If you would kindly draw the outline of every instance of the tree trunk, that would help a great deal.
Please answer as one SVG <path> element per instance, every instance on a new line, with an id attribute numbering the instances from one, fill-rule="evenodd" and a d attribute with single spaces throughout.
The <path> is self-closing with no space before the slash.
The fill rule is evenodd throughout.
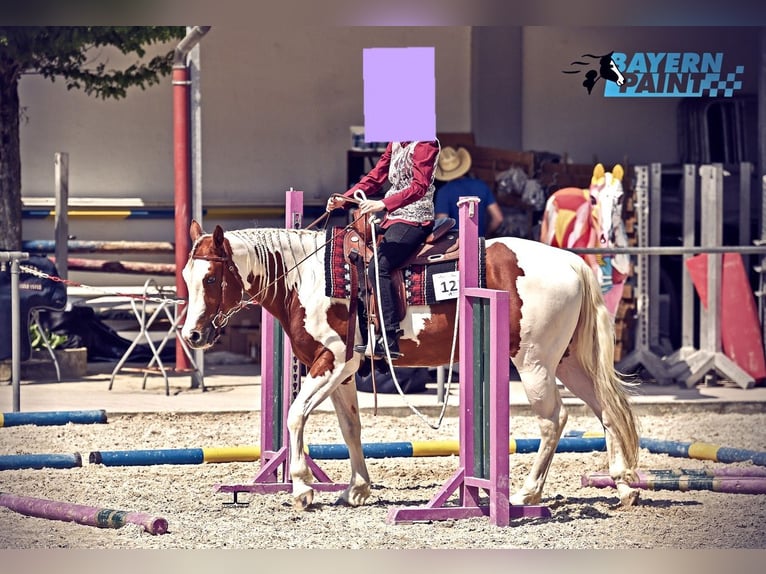
<path id="1" fill-rule="evenodd" d="M 19 114 L 18 77 L 14 74 L 0 74 L 0 250 L 6 251 L 16 251 L 21 249 L 22 235 L 21 170 L 19 123 Z"/>

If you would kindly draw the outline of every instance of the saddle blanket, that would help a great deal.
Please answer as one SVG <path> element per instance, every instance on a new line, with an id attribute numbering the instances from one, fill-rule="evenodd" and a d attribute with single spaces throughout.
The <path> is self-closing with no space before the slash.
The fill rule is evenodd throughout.
<path id="1" fill-rule="evenodd" d="M 343 243 L 346 228 L 334 227 L 327 230 L 327 245 L 325 255 L 325 294 L 330 297 L 350 299 L 350 264 L 344 260 Z M 407 301 L 407 305 L 431 305 L 439 302 L 434 284 L 433 277 L 438 274 L 457 271 L 458 267 L 458 260 L 445 261 L 424 265 L 410 265 L 402 270 L 404 279 Z M 485 286 L 484 259 L 484 250 L 483 239 L 481 243 L 480 272 L 480 285 Z M 360 286 L 364 284 L 364 278 L 360 275 L 359 280 Z"/>

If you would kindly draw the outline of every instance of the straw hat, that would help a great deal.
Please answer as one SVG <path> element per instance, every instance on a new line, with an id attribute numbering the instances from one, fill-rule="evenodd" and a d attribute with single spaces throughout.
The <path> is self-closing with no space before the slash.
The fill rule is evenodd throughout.
<path id="1" fill-rule="evenodd" d="M 441 150 L 435 172 L 435 179 L 442 181 L 450 181 L 459 178 L 468 172 L 471 166 L 471 157 L 469 153 L 465 148 L 461 147 L 456 150 L 452 146 L 447 146 Z"/>

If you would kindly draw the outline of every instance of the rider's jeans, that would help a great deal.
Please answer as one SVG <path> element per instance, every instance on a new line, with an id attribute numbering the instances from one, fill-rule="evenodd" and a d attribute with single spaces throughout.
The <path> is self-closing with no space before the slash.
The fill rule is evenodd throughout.
<path id="1" fill-rule="evenodd" d="M 391 271 L 403 265 L 423 242 L 432 230 L 432 226 L 419 226 L 402 223 L 394 223 L 385 230 L 382 242 L 378 248 L 378 270 L 380 285 L 380 296 L 382 307 L 380 311 L 386 332 L 392 332 L 397 330 L 399 326 L 391 277 Z M 373 261 L 368 267 L 368 279 L 375 287 L 375 265 Z"/>

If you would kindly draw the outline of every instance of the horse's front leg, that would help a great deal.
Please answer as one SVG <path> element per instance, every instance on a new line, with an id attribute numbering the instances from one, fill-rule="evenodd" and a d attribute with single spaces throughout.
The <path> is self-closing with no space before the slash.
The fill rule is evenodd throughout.
<path id="1" fill-rule="evenodd" d="M 352 376 L 337 387 L 331 396 L 338 418 L 342 434 L 349 451 L 349 455 L 351 466 L 351 477 L 347 488 L 340 497 L 340 501 L 352 506 L 359 506 L 364 504 L 370 495 L 370 480 L 364 457 L 361 441 L 361 424 L 356 387 Z"/>
<path id="2" fill-rule="evenodd" d="M 294 506 L 299 509 L 305 509 L 313 503 L 314 491 L 311 485 L 314 477 L 306 461 L 304 437 L 305 424 L 312 411 L 334 391 L 341 381 L 348 376 L 345 364 L 336 362 L 335 357 L 329 350 L 325 350 L 313 363 L 307 376 L 302 383 L 301 388 L 288 410 L 287 423 L 290 445 L 290 473 L 293 485 L 292 491 L 294 500 Z"/>

